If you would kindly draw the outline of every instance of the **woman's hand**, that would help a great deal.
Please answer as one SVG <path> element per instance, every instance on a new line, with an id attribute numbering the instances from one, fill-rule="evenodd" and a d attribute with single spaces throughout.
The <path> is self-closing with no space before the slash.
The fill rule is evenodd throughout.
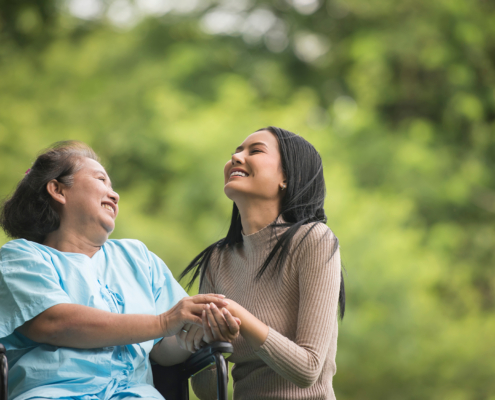
<path id="1" fill-rule="evenodd" d="M 193 353 L 201 348 L 203 340 L 204 333 L 203 328 L 196 325 L 186 324 L 180 331 L 176 336 L 179 346 L 183 349 Z"/>
<path id="2" fill-rule="evenodd" d="M 220 309 L 213 303 L 206 305 L 206 309 L 202 312 L 202 318 L 204 335 L 203 339 L 207 344 L 216 341 L 224 341 L 231 342 L 238 337 L 240 330 L 241 320 L 232 316 L 232 314 L 225 308 Z"/>
<path id="3" fill-rule="evenodd" d="M 181 299 L 177 304 L 168 311 L 160 315 L 160 320 L 163 337 L 177 335 L 186 324 L 193 324 L 201 327 L 203 323 L 201 316 L 206 303 L 215 304 L 219 307 L 226 307 L 229 303 L 223 298 L 226 296 L 215 294 L 203 294 Z"/>

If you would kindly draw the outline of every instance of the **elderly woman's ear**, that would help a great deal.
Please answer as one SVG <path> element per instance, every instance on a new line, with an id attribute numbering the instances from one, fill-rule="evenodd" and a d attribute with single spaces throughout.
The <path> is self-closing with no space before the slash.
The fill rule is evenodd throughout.
<path id="1" fill-rule="evenodd" d="M 48 182 L 46 188 L 48 193 L 52 198 L 54 201 L 60 204 L 64 204 L 66 203 L 66 199 L 65 192 L 67 188 L 67 186 L 60 182 L 55 179 L 52 179 L 52 180 Z"/>

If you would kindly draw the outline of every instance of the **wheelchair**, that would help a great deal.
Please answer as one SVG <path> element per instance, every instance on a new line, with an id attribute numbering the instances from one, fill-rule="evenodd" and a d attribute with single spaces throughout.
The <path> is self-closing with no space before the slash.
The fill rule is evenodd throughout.
<path id="1" fill-rule="evenodd" d="M 189 378 L 206 368 L 212 365 L 216 365 L 217 375 L 217 394 L 219 400 L 227 400 L 227 381 L 228 373 L 226 357 L 233 353 L 233 348 L 231 344 L 226 342 L 214 342 L 205 346 L 200 350 L 193 354 L 183 363 L 172 366 L 166 367 L 156 364 L 152 366 L 153 378 L 155 387 L 162 395 L 167 400 L 189 400 L 189 387 L 188 382 Z M 8 364 L 5 347 L 0 342 L 0 400 L 8 400 Z"/>

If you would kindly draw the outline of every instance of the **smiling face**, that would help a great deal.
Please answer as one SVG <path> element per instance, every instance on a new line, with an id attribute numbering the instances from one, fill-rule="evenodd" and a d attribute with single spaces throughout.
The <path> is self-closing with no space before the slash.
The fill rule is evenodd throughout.
<path id="1" fill-rule="evenodd" d="M 119 195 L 112 188 L 111 182 L 104 168 L 95 160 L 88 158 L 83 158 L 78 161 L 80 168 L 73 176 L 73 185 L 69 188 L 64 189 L 65 202 L 61 208 L 61 223 L 70 225 L 77 228 L 82 234 L 91 235 L 99 237 L 107 237 L 113 230 L 115 226 L 115 220 L 118 214 L 118 207 Z"/>
<path id="2" fill-rule="evenodd" d="M 284 175 L 282 169 L 278 141 L 274 134 L 266 130 L 253 133 L 247 137 L 241 145 L 236 150 L 231 159 L 225 164 L 224 173 L 225 182 L 224 191 L 228 197 L 236 203 L 251 198 L 276 201 L 280 202 L 283 192 L 281 189 L 284 184 Z"/>

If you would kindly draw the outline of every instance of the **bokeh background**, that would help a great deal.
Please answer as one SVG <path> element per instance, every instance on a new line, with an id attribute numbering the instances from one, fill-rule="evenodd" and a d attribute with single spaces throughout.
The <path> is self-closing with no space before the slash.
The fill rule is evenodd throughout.
<path id="1" fill-rule="evenodd" d="M 340 326 L 335 392 L 340 400 L 495 400 L 495 3 L 490 0 L 156 0 L 0 0 L 0 197 L 9 196 L 40 150 L 59 140 L 78 139 L 90 144 L 99 153 L 121 197 L 121 210 L 113 238 L 138 238 L 161 257 L 177 277 L 194 255 L 227 232 L 231 205 L 223 193 L 223 166 L 236 146 L 253 130 L 272 124 L 305 136 L 320 151 L 326 168 L 328 224 L 339 238 L 347 273 L 347 314 Z M 0 245 L 9 239 L 0 235 Z"/>

